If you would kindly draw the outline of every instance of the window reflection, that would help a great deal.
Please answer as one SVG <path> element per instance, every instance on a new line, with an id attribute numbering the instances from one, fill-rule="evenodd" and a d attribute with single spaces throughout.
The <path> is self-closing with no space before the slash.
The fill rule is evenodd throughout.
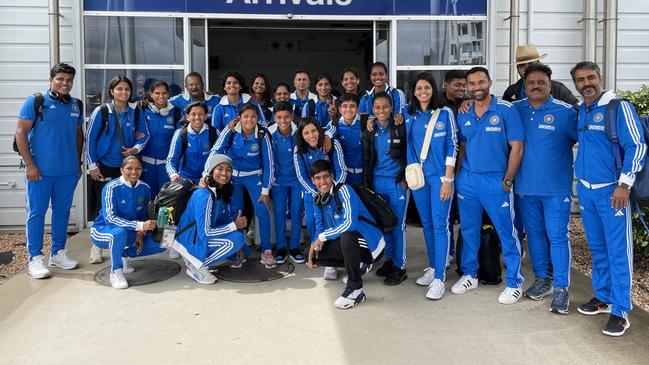
<path id="1" fill-rule="evenodd" d="M 437 20 L 433 21 L 397 21 L 397 31 L 397 59 L 399 65 L 480 65 L 486 63 L 485 53 L 486 43 L 484 36 L 485 21 L 477 21 Z"/>
<path id="2" fill-rule="evenodd" d="M 183 64 L 183 27 L 181 18 L 118 17 L 86 16 L 84 20 L 85 24 L 85 62 L 89 64 Z"/>

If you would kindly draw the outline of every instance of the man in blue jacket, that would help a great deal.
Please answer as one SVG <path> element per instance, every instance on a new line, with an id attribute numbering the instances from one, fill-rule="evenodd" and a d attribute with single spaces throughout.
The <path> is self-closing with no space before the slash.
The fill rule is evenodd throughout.
<path id="1" fill-rule="evenodd" d="M 514 103 L 521 117 L 525 133 L 525 153 L 516 176 L 516 203 L 527 234 L 529 252 L 536 281 L 524 294 L 532 300 L 541 300 L 546 294 L 554 294 L 550 309 L 553 313 L 568 314 L 569 300 L 568 289 L 570 282 L 570 251 L 568 227 L 570 216 L 573 170 L 573 152 L 572 147 L 577 138 L 576 113 L 573 106 L 550 96 L 552 70 L 548 66 L 535 62 L 526 69 L 524 76 L 527 97 Z M 548 250 L 552 261 L 554 283 L 552 283 L 548 269 Z"/>
<path id="2" fill-rule="evenodd" d="M 579 181 L 577 189 L 584 227 L 592 255 L 592 284 L 595 297 L 578 308 L 579 313 L 587 315 L 610 313 L 610 319 L 601 331 L 607 336 L 621 336 L 630 325 L 627 314 L 632 308 L 631 293 L 633 258 L 633 245 L 630 201 L 630 191 L 635 181 L 636 175 L 644 166 L 647 147 L 643 134 L 643 129 L 634 107 L 627 101 L 621 101 L 617 107 L 617 120 L 608 120 L 617 126 L 619 146 L 615 148 L 607 133 L 608 104 L 616 97 L 613 91 L 602 91 L 603 80 L 598 65 L 592 62 L 580 62 L 572 68 L 571 75 L 577 90 L 585 98 L 578 111 L 578 151 L 575 163 L 575 174 Z M 614 151 L 618 147 L 620 151 L 620 160 L 618 165 Z"/>
<path id="3" fill-rule="evenodd" d="M 346 287 L 334 304 L 338 309 L 349 309 L 365 300 L 362 281 L 362 275 L 368 272 L 375 261 L 379 259 L 385 246 L 385 242 L 382 232 L 376 225 L 373 218 L 353 189 L 345 184 L 334 186 L 332 167 L 329 161 L 319 160 L 313 163 L 310 168 L 312 182 L 317 188 L 319 193 L 314 199 L 317 237 L 311 244 L 308 255 L 307 268 L 313 268 L 317 264 L 332 267 L 344 267 L 348 277 Z"/>
<path id="4" fill-rule="evenodd" d="M 459 113 L 457 123 L 459 131 L 460 150 L 458 159 L 461 163 L 456 181 L 458 204 L 461 220 L 461 231 L 464 241 L 460 265 L 464 275 L 450 288 L 453 294 L 464 294 L 478 286 L 477 274 L 478 266 L 477 254 L 480 244 L 480 230 L 484 208 L 492 221 L 502 243 L 502 249 L 506 267 L 506 287 L 497 300 L 502 304 L 515 304 L 522 295 L 521 246 L 513 221 L 514 217 L 513 181 L 523 154 L 524 133 L 520 117 L 513 105 L 488 93 L 492 84 L 487 68 L 475 67 L 467 72 L 467 85 L 474 102 L 468 113 Z"/>
<path id="5" fill-rule="evenodd" d="M 82 129 L 83 117 L 82 104 L 70 95 L 76 71 L 72 66 L 60 62 L 50 70 L 50 89 L 27 98 L 19 112 L 16 133 L 16 143 L 25 165 L 27 205 L 27 213 L 26 234 L 29 265 L 28 272 L 33 278 L 40 279 L 50 276 L 49 270 L 44 266 L 42 249 L 46 214 L 51 199 L 52 209 L 51 230 L 52 248 L 48 266 L 74 270 L 78 263 L 67 255 L 65 249 L 69 216 L 74 193 L 80 173 L 80 164 L 84 138 Z"/>

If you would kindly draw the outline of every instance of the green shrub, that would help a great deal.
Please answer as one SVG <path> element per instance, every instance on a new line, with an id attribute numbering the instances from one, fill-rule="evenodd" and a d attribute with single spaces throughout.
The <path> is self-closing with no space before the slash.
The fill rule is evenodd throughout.
<path id="1" fill-rule="evenodd" d="M 638 214 L 634 211 L 632 216 L 633 232 L 633 238 L 636 252 L 638 256 L 649 257 L 649 235 L 640 220 Z M 643 85 L 637 92 L 627 91 L 617 91 L 616 93 L 618 97 L 623 97 L 629 99 L 636 109 L 638 113 L 638 115 L 643 116 L 649 115 L 649 85 Z M 649 208 L 644 208 L 642 211 L 645 217 L 645 221 L 649 221 Z M 649 168 L 649 166 L 645 163 L 645 168 Z"/>

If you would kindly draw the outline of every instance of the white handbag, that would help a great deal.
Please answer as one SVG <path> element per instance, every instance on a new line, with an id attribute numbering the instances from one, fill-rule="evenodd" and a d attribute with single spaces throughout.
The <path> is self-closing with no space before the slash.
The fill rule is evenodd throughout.
<path id="1" fill-rule="evenodd" d="M 414 191 L 419 189 L 426 185 L 422 166 L 427 157 L 430 144 L 437 120 L 440 113 L 441 109 L 437 109 L 432 115 L 428 123 L 424 140 L 420 156 L 420 161 L 415 163 L 407 164 L 405 171 L 405 177 L 409 188 Z"/>

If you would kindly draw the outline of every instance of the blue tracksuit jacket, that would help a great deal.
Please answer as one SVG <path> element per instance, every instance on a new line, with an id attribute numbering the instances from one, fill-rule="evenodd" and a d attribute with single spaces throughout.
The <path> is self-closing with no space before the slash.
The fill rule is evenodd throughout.
<path id="1" fill-rule="evenodd" d="M 175 96 L 170 99 L 170 103 L 181 110 L 181 115 L 184 116 L 185 114 L 185 108 L 190 104 L 195 101 L 199 101 L 201 100 L 193 100 L 189 94 L 185 92 L 186 93 L 180 94 Z M 208 120 L 212 120 L 213 112 L 215 108 L 219 103 L 221 99 L 218 94 L 214 94 L 210 95 L 204 92 L 204 100 L 201 101 L 208 109 Z"/>
<path id="2" fill-rule="evenodd" d="M 300 153 L 296 150 L 293 157 L 297 176 L 304 190 L 314 196 L 318 193 L 318 191 L 311 181 L 310 167 L 313 162 L 321 159 L 331 161 L 333 166 L 335 182 L 337 184 L 343 183 L 345 181 L 347 173 L 343 150 L 338 140 L 333 139 L 332 156 L 333 162 L 322 148 L 314 149 L 307 147 L 308 151 L 305 153 Z"/>
<path id="3" fill-rule="evenodd" d="M 98 168 L 98 162 L 113 167 L 120 167 L 123 159 L 121 147 L 117 136 L 115 133 L 115 120 L 112 111 L 110 107 L 107 124 L 99 136 L 102 115 L 98 106 L 93 112 L 90 118 L 90 122 L 86 136 L 86 159 L 90 170 Z M 125 112 L 119 115 L 124 147 L 128 148 L 135 147 L 140 153 L 145 147 L 149 140 L 149 133 L 147 125 L 145 121 L 143 112 L 139 112 L 139 120 L 134 121 L 136 104 L 130 104 Z M 136 131 L 143 134 L 143 137 L 136 139 Z"/>
<path id="4" fill-rule="evenodd" d="M 204 125 L 200 132 L 196 133 L 189 125 L 187 128 L 187 132 L 188 145 L 184 156 L 181 156 L 182 146 L 181 129 L 177 129 L 174 135 L 166 162 L 166 168 L 170 178 L 176 174 L 180 175 L 182 178 L 191 180 L 197 183 L 201 178 L 205 163 L 210 153 L 211 147 L 209 139 L 209 133 L 208 126 Z"/>
<path id="5" fill-rule="evenodd" d="M 230 104 L 227 95 L 222 97 L 219 102 L 214 109 L 212 116 L 212 126 L 216 128 L 218 131 L 222 131 L 230 122 L 238 116 L 239 110 L 243 104 L 249 102 L 251 99 L 250 95 L 244 93 L 239 97 L 239 102 L 235 105 Z"/>

